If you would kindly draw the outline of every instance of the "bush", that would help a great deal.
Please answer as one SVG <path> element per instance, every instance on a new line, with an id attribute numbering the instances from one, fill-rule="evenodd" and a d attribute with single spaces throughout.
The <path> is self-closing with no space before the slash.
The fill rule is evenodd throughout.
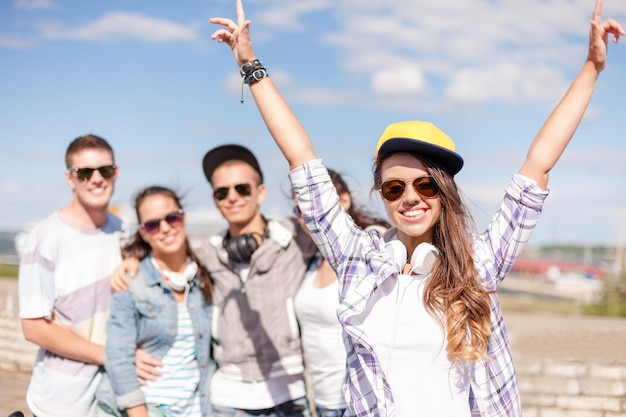
<path id="1" fill-rule="evenodd" d="M 600 302 L 596 304 L 591 304 L 584 307 L 585 314 L 590 314 L 603 316 L 622 317 L 626 318 L 626 271 L 619 276 L 612 276 L 607 277 Z"/>

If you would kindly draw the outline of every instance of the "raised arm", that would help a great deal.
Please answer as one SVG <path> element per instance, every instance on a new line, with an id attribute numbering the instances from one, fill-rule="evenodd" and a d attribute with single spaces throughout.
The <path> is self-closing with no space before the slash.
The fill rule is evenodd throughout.
<path id="1" fill-rule="evenodd" d="M 589 37 L 589 50 L 587 58 L 581 70 L 570 86 L 565 95 L 558 104 L 540 130 L 531 145 L 525 161 L 520 169 L 520 173 L 535 180 L 543 189 L 547 187 L 549 171 L 553 168 L 573 136 L 582 119 L 591 99 L 599 73 L 603 70 L 606 63 L 608 38 L 611 33 L 616 44 L 620 35 L 625 35 L 624 30 L 621 25 L 612 19 L 602 22 L 601 18 L 602 0 L 596 0 Z"/>
<path id="2" fill-rule="evenodd" d="M 305 162 L 316 158 L 312 145 L 306 132 L 270 78 L 266 77 L 250 85 L 252 94 L 262 117 L 270 133 L 286 158 L 291 168 L 299 166 Z M 221 43 L 226 43 L 231 47 L 236 61 L 239 67 L 246 63 L 257 59 L 253 50 L 249 34 L 250 21 L 246 20 L 242 0 L 236 0 L 237 23 L 228 18 L 211 18 L 210 22 L 224 27 L 215 31 L 211 38 Z"/>

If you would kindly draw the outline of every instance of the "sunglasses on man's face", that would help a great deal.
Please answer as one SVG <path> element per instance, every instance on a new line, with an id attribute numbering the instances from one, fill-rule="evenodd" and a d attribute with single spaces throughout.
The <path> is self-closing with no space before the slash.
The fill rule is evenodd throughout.
<path id="1" fill-rule="evenodd" d="M 245 197 L 251 195 L 251 185 L 247 183 L 244 183 L 235 185 L 234 186 L 235 191 L 241 196 Z M 213 195 L 216 200 L 221 201 L 227 197 L 231 187 L 220 187 L 215 189 Z"/>
<path id="2" fill-rule="evenodd" d="M 408 183 L 399 179 L 394 179 L 383 182 L 380 189 L 382 196 L 388 201 L 395 201 L 404 195 Z M 418 177 L 411 182 L 414 189 L 419 195 L 425 198 L 434 198 L 440 191 L 439 187 L 431 176 L 425 176 L 423 177 Z"/>
<path id="3" fill-rule="evenodd" d="M 154 219 L 147 221 L 140 225 L 140 228 L 144 230 L 150 234 L 154 234 L 160 231 L 161 223 L 163 221 L 167 222 L 168 225 L 173 228 L 179 227 L 183 224 L 184 216 L 184 211 L 181 209 L 167 214 L 164 218 L 160 219 Z"/>
<path id="4" fill-rule="evenodd" d="M 81 181 L 85 181 L 89 180 L 92 176 L 94 171 L 97 170 L 103 178 L 107 179 L 112 177 L 115 175 L 116 169 L 116 165 L 109 165 L 96 168 L 69 168 L 72 172 L 76 173 L 77 178 Z"/>

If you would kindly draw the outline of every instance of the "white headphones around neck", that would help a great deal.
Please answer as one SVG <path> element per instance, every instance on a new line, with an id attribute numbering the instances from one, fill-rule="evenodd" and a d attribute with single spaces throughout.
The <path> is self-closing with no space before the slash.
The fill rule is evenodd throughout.
<path id="1" fill-rule="evenodd" d="M 190 282 L 194 279 L 198 270 L 198 265 L 194 262 L 189 262 L 187 266 L 183 272 L 166 271 L 160 268 L 153 256 L 152 261 L 154 265 L 161 274 L 167 278 L 172 289 L 179 292 L 184 290 L 188 287 Z"/>
<path id="2" fill-rule="evenodd" d="M 429 273 L 434 262 L 438 255 L 438 250 L 431 244 L 424 242 L 416 247 L 412 254 L 410 262 L 411 268 L 408 274 L 415 273 L 419 275 L 424 275 Z M 408 256 L 406 248 L 402 242 L 396 239 L 395 239 L 385 243 L 385 249 L 401 274 L 408 259 Z"/>

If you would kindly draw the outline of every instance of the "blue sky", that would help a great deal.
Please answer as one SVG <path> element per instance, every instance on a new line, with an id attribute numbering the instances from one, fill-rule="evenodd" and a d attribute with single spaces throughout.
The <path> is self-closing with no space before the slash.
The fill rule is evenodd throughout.
<path id="1" fill-rule="evenodd" d="M 308 131 L 321 158 L 345 175 L 359 203 L 380 211 L 377 196 L 370 195 L 372 150 L 387 123 L 412 119 L 431 120 L 454 139 L 466 165 L 457 178 L 479 227 L 484 227 L 496 209 L 509 178 L 521 165 L 531 140 L 584 62 L 593 0 L 296 0 L 249 0 L 244 3 L 256 52 Z M 269 195 L 262 212 L 273 218 L 290 213 L 286 163 L 268 135 L 246 87 L 241 105 L 241 79 L 229 49 L 210 40 L 214 27 L 207 22 L 213 16 L 235 17 L 234 0 L 5 0 L 0 3 L 0 230 L 17 230 L 68 203 L 71 194 L 63 178 L 63 156 L 69 141 L 90 132 L 106 138 L 114 146 L 120 173 L 113 204 L 126 209 L 136 190 L 157 183 L 183 191 L 190 222 L 201 226 L 219 220 L 200 166 L 205 151 L 223 143 L 243 143 L 257 154 L 265 172 Z M 626 47 L 623 41 L 610 47 L 608 67 L 601 75 L 593 101 L 575 138 L 551 174 L 549 198 L 531 244 L 623 244 L 626 240 L 626 137 L 624 95 L 626 91 Z M 603 15 L 626 23 L 626 1 L 605 0 Z"/>

